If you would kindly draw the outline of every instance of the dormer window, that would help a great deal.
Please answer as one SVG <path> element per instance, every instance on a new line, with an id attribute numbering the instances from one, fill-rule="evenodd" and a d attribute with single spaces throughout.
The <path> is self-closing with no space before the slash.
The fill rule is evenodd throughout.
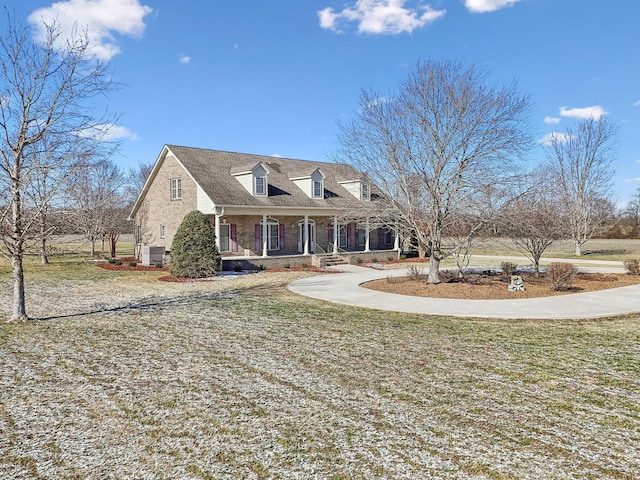
<path id="1" fill-rule="evenodd" d="M 324 178 L 325 176 L 318 166 L 315 169 L 311 171 L 307 170 L 291 172 L 289 174 L 289 179 L 297 185 L 309 198 L 316 199 L 324 199 Z"/>
<path id="2" fill-rule="evenodd" d="M 313 180 L 313 198 L 322 198 L 323 196 L 322 180 Z"/>
<path id="3" fill-rule="evenodd" d="M 266 180 L 264 176 L 256 176 L 255 179 L 255 195 L 266 195 Z"/>
<path id="4" fill-rule="evenodd" d="M 370 200 L 370 193 L 369 184 L 367 183 L 362 183 L 361 186 L 361 200 L 366 200 L 366 201 Z"/>
<path id="5" fill-rule="evenodd" d="M 371 192 L 370 183 L 365 180 L 367 179 L 363 178 L 362 179 L 346 180 L 338 181 L 339 184 L 343 186 L 346 190 L 356 198 L 363 201 L 369 201 L 371 198 Z"/>
<path id="6" fill-rule="evenodd" d="M 256 163 L 232 168 L 230 172 L 242 185 L 251 195 L 258 196 L 268 196 L 268 180 L 269 170 L 263 162 Z"/>

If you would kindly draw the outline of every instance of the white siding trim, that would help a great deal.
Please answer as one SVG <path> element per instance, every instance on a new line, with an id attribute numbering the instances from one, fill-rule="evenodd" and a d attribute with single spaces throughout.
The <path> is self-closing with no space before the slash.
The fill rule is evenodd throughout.
<path id="1" fill-rule="evenodd" d="M 199 211 L 205 214 L 214 214 L 215 206 L 213 202 L 200 185 L 196 184 L 197 189 L 196 206 Z"/>

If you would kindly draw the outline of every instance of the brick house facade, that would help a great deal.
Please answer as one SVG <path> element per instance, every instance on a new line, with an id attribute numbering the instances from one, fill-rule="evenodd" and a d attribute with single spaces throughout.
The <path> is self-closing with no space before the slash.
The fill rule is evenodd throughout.
<path id="1" fill-rule="evenodd" d="M 198 210 L 206 214 L 215 228 L 218 246 L 223 258 L 298 255 L 397 249 L 397 238 L 391 230 L 368 228 L 368 220 L 358 223 L 345 220 L 345 212 L 362 210 L 363 205 L 371 200 L 372 188 L 364 177 L 349 165 L 279 158 L 168 145 L 164 145 L 147 181 L 134 206 L 129 217 L 133 224 L 137 253 L 143 245 L 164 246 L 168 252 L 176 231 L 185 215 L 191 211 Z"/>

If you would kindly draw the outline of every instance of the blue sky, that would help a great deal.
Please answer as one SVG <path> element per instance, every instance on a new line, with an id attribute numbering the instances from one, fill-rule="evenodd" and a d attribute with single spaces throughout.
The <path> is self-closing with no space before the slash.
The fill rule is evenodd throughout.
<path id="1" fill-rule="evenodd" d="M 640 27 L 640 2 L 634 0 L 435 0 L 428 2 L 408 0 L 187 0 L 23 0 L 4 4 L 25 22 L 56 16 L 61 23 L 85 25 L 94 43 L 96 55 L 110 62 L 115 79 L 124 86 L 109 98 L 109 109 L 121 115 L 113 133 L 123 144 L 115 159 L 124 169 L 155 160 L 164 143 L 323 161 L 336 149 L 337 122 L 350 120 L 357 109 L 361 88 L 387 91 L 394 88 L 420 60 L 449 59 L 486 66 L 496 84 L 515 82 L 535 101 L 531 121 L 540 142 L 547 134 L 563 131 L 585 115 L 605 116 L 620 127 L 615 179 L 620 205 L 640 186 Z M 533 160 L 544 156 L 541 147 L 531 153 Z"/>

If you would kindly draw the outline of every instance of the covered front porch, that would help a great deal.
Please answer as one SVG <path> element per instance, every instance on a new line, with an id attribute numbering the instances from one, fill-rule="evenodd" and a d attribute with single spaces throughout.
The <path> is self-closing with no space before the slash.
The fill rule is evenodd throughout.
<path id="1" fill-rule="evenodd" d="M 389 249 L 385 250 L 371 250 L 367 252 L 361 251 L 340 251 L 337 253 L 322 253 L 300 254 L 291 255 L 285 254 L 280 254 L 270 255 L 266 257 L 260 256 L 222 256 L 222 270 L 226 271 L 255 270 L 261 270 L 278 267 L 285 267 L 308 266 L 323 267 L 344 264 L 373 263 L 384 260 L 394 260 L 398 258 L 401 252 L 398 250 Z"/>
<path id="2" fill-rule="evenodd" d="M 267 212 L 227 207 L 216 208 L 210 217 L 215 229 L 217 246 L 224 259 L 247 259 L 281 257 L 341 256 L 358 252 L 369 253 L 380 251 L 399 252 L 400 242 L 397 232 L 388 228 L 373 228 L 368 218 L 359 222 L 342 220 L 343 212 L 319 209 L 313 211 L 293 209 L 271 209 Z M 302 258 L 301 262 L 311 264 L 311 260 Z"/>

